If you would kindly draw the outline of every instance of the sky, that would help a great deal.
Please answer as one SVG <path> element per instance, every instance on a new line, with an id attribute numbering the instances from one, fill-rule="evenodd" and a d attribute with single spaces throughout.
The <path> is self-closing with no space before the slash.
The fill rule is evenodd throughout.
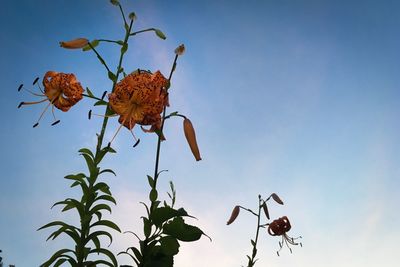
<path id="1" fill-rule="evenodd" d="M 154 27 L 162 30 L 168 38 L 162 41 L 153 33 L 144 33 L 132 39 L 123 66 L 127 72 L 140 68 L 168 74 L 178 45 L 184 43 L 187 51 L 179 60 L 170 91 L 170 111 L 178 111 L 190 118 L 194 125 L 203 161 L 195 161 L 185 140 L 180 119 L 169 120 L 165 127 L 166 141 L 162 144 L 160 168 L 169 170 L 160 177 L 158 194 L 166 200 L 169 181 L 173 181 L 177 190 L 177 203 L 198 219 L 187 221 L 202 228 L 212 239 L 202 238 L 199 242 L 181 244 L 180 252 L 175 259 L 175 266 L 203 267 L 208 266 L 228 267 L 244 265 L 251 248 L 250 239 L 255 236 L 256 217 L 243 211 L 232 225 L 227 226 L 226 222 L 235 204 L 256 210 L 259 193 L 265 198 L 275 191 L 286 205 L 269 204 L 271 219 L 287 215 L 292 223 L 291 236 L 302 236 L 303 247 L 293 247 L 293 254 L 284 248 L 277 257 L 279 238 L 270 236 L 264 230 L 260 234 L 257 266 L 329 267 L 334 266 L 350 267 L 397 266 L 400 215 L 396 210 L 400 203 L 400 124 L 400 49 L 399 1 L 270 0 L 258 1 L 202 1 L 120 0 L 127 13 L 134 11 L 138 18 L 133 27 L 138 30 Z M 55 111 L 60 124 L 51 127 L 51 114 L 47 112 L 38 127 L 32 128 L 45 105 L 17 108 L 19 102 L 35 100 L 33 96 L 16 88 L 22 83 L 32 90 L 31 82 L 49 70 L 75 74 L 83 86 L 100 95 L 112 86 L 94 53 L 61 49 L 57 42 L 78 37 L 122 39 L 124 34 L 119 11 L 106 0 L 2 1 L 0 12 L 0 74 L 3 81 L 0 100 L 0 113 L 4 115 L 1 131 L 0 226 L 0 247 L 5 263 L 23 267 L 38 266 L 60 248 L 71 245 L 66 237 L 46 242 L 49 231 L 35 231 L 41 226 L 53 220 L 76 222 L 76 216 L 51 207 L 53 203 L 78 194 L 63 177 L 68 174 L 85 171 L 85 165 L 77 150 L 83 147 L 95 148 L 95 133 L 100 130 L 101 118 L 86 119 L 88 110 L 102 114 L 102 108 L 93 108 L 93 101 L 85 99 L 66 113 Z M 142 140 L 138 147 L 132 148 L 134 141 L 127 129 L 121 130 L 113 144 L 118 153 L 105 159 L 102 166 L 113 169 L 118 177 L 104 177 L 118 203 L 107 218 L 114 220 L 123 229 L 142 233 L 140 217 L 146 213 L 139 203 L 148 199 L 147 175 L 153 172 L 157 136 L 135 129 L 135 134 Z M 118 252 L 136 244 L 132 236 L 116 233 L 110 250 Z M 116 66 L 119 53 L 118 48 L 105 44 L 98 48 L 110 66 Z M 110 140 L 118 127 L 117 120 L 110 120 L 105 139 Z M 127 257 L 120 256 L 119 264 L 132 264 Z"/>

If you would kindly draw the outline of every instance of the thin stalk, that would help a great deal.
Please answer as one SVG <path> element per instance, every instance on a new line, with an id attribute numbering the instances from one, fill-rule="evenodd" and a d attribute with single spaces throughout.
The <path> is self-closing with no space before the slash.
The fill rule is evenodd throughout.
<path id="1" fill-rule="evenodd" d="M 262 204 L 261 196 L 259 194 L 259 204 L 257 218 L 257 228 L 255 237 L 254 241 L 253 246 L 252 256 L 251 259 L 248 264 L 248 267 L 250 267 L 254 266 L 256 254 L 257 254 L 257 244 L 259 235 L 259 231 L 261 227 L 260 224 L 260 217 L 261 212 Z"/>
<path id="2" fill-rule="evenodd" d="M 166 114 L 166 105 L 163 110 L 162 121 L 160 131 L 161 134 L 158 137 L 157 147 L 156 154 L 155 166 L 154 175 L 154 185 L 153 189 L 156 189 L 158 177 L 159 161 L 160 155 L 161 141 L 161 135 L 163 131 Z M 174 71 L 175 71 L 177 59 L 178 59 L 178 55 L 176 55 L 168 78 L 168 83 L 169 85 Z M 154 210 L 153 209 L 154 203 L 152 202 L 150 211 Z"/>
<path id="3" fill-rule="evenodd" d="M 109 110 L 109 103 L 106 108 L 100 134 L 99 133 L 98 140 L 98 141 L 96 149 L 96 157 L 101 149 L 108 120 L 107 114 Z M 116 78 L 113 82 L 112 89 L 112 93 L 114 90 L 120 73 L 120 69 L 122 65 L 123 58 L 125 53 L 121 53 L 116 73 Z M 133 23 L 133 20 L 131 20 L 128 30 L 126 30 L 126 32 L 124 40 L 124 45 L 126 45 L 128 41 L 132 27 Z"/>

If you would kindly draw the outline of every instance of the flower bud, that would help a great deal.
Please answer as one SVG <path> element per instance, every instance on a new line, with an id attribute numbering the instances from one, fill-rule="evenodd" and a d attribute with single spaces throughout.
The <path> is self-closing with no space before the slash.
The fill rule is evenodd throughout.
<path id="1" fill-rule="evenodd" d="M 62 41 L 60 42 L 60 46 L 67 49 L 79 49 L 85 47 L 88 43 L 89 42 L 88 39 L 84 38 L 78 38 L 73 40 L 64 42 Z"/>
<path id="2" fill-rule="evenodd" d="M 229 219 L 227 222 L 227 225 L 229 225 L 235 221 L 238 216 L 240 211 L 240 207 L 239 206 L 235 206 Z"/>
<path id="3" fill-rule="evenodd" d="M 283 201 L 281 200 L 277 194 L 273 193 L 272 192 L 271 196 L 274 200 L 276 202 L 281 205 L 284 205 Z"/>
<path id="4" fill-rule="evenodd" d="M 196 139 L 195 131 L 191 122 L 189 119 L 185 118 L 183 122 L 184 133 L 191 150 L 196 160 L 197 161 L 201 160 L 201 158 L 199 150 Z"/>
<path id="5" fill-rule="evenodd" d="M 266 202 L 263 202 L 262 207 L 266 217 L 267 217 L 268 221 L 270 219 L 269 212 L 267 207 Z"/>
<path id="6" fill-rule="evenodd" d="M 175 54 L 180 56 L 184 54 L 185 50 L 185 48 L 184 44 L 181 44 L 180 46 L 175 49 Z"/>

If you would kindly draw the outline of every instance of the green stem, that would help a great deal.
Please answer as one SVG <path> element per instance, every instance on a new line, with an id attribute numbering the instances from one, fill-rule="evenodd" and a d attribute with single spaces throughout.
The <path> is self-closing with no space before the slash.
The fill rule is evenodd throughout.
<path id="1" fill-rule="evenodd" d="M 251 259 L 248 264 L 248 267 L 250 267 L 254 266 L 255 262 L 255 258 L 257 253 L 257 244 L 259 235 L 259 231 L 261 227 L 260 224 L 260 217 L 262 205 L 262 202 L 261 195 L 259 195 L 259 204 L 257 218 L 257 228 L 255 237 L 253 245 L 252 255 Z"/>
<path id="2" fill-rule="evenodd" d="M 108 122 L 108 118 L 107 116 L 109 109 L 109 104 L 108 104 L 104 115 L 105 115 L 104 119 L 102 124 L 101 131 L 98 137 L 98 141 L 96 149 L 96 156 L 97 156 L 102 146 L 104 136 L 106 128 Z M 123 58 L 125 53 L 121 53 L 116 73 L 116 78 L 113 82 L 112 89 L 112 93 L 114 90 L 120 73 L 120 69 L 122 65 Z M 131 20 L 128 30 L 126 30 L 126 32 L 124 40 L 124 45 L 126 45 L 129 39 L 131 28 L 132 30 L 133 21 Z"/>
<path id="3" fill-rule="evenodd" d="M 142 30 L 131 33 L 130 35 L 133 35 L 131 36 L 141 33 L 150 31 L 154 31 L 157 29 L 153 28 L 149 28 L 149 29 Z"/>
<path id="4" fill-rule="evenodd" d="M 90 41 L 88 44 L 90 47 L 94 52 L 97 56 L 100 61 L 105 67 L 108 72 L 110 72 L 110 70 L 105 61 L 97 51 L 91 44 Z"/>
<path id="5" fill-rule="evenodd" d="M 161 135 L 163 132 L 164 125 L 166 114 L 166 105 L 163 110 L 162 121 L 160 130 L 160 134 L 158 137 L 157 147 L 156 154 L 155 166 L 154 171 L 154 184 L 153 189 L 156 189 L 158 177 L 159 167 L 160 150 L 161 146 Z M 176 55 L 168 78 L 168 86 L 169 86 L 172 76 L 173 72 L 175 71 L 177 59 L 178 59 L 178 55 Z M 154 202 L 152 202 L 150 211 L 151 213 L 154 207 Z"/>

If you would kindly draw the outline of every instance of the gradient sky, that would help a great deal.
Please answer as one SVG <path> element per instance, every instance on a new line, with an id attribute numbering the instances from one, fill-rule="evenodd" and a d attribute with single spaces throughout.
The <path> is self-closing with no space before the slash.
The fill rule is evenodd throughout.
<path id="1" fill-rule="evenodd" d="M 267 196 L 274 191 L 285 201 L 285 206 L 269 205 L 272 218 L 288 215 L 292 223 L 291 236 L 303 235 L 303 248 L 295 247 L 292 255 L 286 249 L 277 257 L 278 239 L 263 232 L 260 237 L 258 266 L 331 267 L 398 267 L 399 216 L 400 156 L 400 34 L 399 1 L 280 0 L 250 1 L 120 1 L 127 12 L 134 10 L 138 17 L 135 29 L 160 28 L 167 36 L 165 42 L 149 32 L 132 39 L 124 66 L 127 71 L 139 68 L 169 72 L 174 48 L 183 42 L 188 50 L 180 60 L 173 78 L 170 98 L 171 110 L 187 115 L 195 125 L 203 160 L 195 162 L 185 141 L 180 120 L 169 120 L 165 132 L 167 139 L 162 148 L 161 169 L 169 169 L 160 179 L 160 196 L 165 198 L 169 180 L 174 181 L 177 191 L 177 205 L 182 206 L 199 219 L 188 222 L 199 226 L 213 238 L 212 242 L 204 238 L 195 243 L 183 244 L 174 266 L 202 267 L 207 266 L 227 267 L 244 265 L 251 250 L 250 239 L 254 237 L 256 220 L 244 211 L 233 225 L 225 226 L 232 209 L 237 204 L 256 209 L 258 193 Z M 34 99 L 26 92 L 17 92 L 18 84 L 23 83 L 29 88 L 33 79 L 49 70 L 75 73 L 79 81 L 98 95 L 112 86 L 93 53 L 60 49 L 57 42 L 77 37 L 121 39 L 123 35 L 119 11 L 106 0 L 20 1 L 1 1 L 0 18 L 0 74 L 3 81 L 0 102 L 3 125 L 1 130 L 0 229 L 0 246 L 5 263 L 23 267 L 37 266 L 62 246 L 70 244 L 66 237 L 45 243 L 49 231 L 36 232 L 37 228 L 50 221 L 60 219 L 75 222 L 76 216 L 50 208 L 54 202 L 77 194 L 62 177 L 70 173 L 82 172 L 85 167 L 77 152 L 81 147 L 94 148 L 96 132 L 100 129 L 101 119 L 87 120 L 87 113 L 94 103 L 86 98 L 67 113 L 56 112 L 61 124 L 52 127 L 49 112 L 38 127 L 32 127 L 45 105 L 16 108 L 19 102 Z M 133 150 L 133 139 L 127 130 L 121 131 L 113 145 L 118 153 L 107 158 L 101 166 L 114 168 L 118 176 L 106 178 L 118 203 L 110 217 L 124 229 L 141 232 L 140 216 L 145 213 L 138 201 L 147 201 L 148 188 L 146 175 L 153 172 L 156 136 L 142 133 L 138 127 L 135 132 L 141 139 L 140 145 Z M 117 234 L 111 249 L 117 252 L 136 243 L 131 236 Z M 102 45 L 99 50 L 114 69 L 119 55 L 117 47 Z M 110 140 L 119 123 L 112 121 L 105 138 Z M 120 264 L 130 264 L 129 258 L 120 256 Z"/>

